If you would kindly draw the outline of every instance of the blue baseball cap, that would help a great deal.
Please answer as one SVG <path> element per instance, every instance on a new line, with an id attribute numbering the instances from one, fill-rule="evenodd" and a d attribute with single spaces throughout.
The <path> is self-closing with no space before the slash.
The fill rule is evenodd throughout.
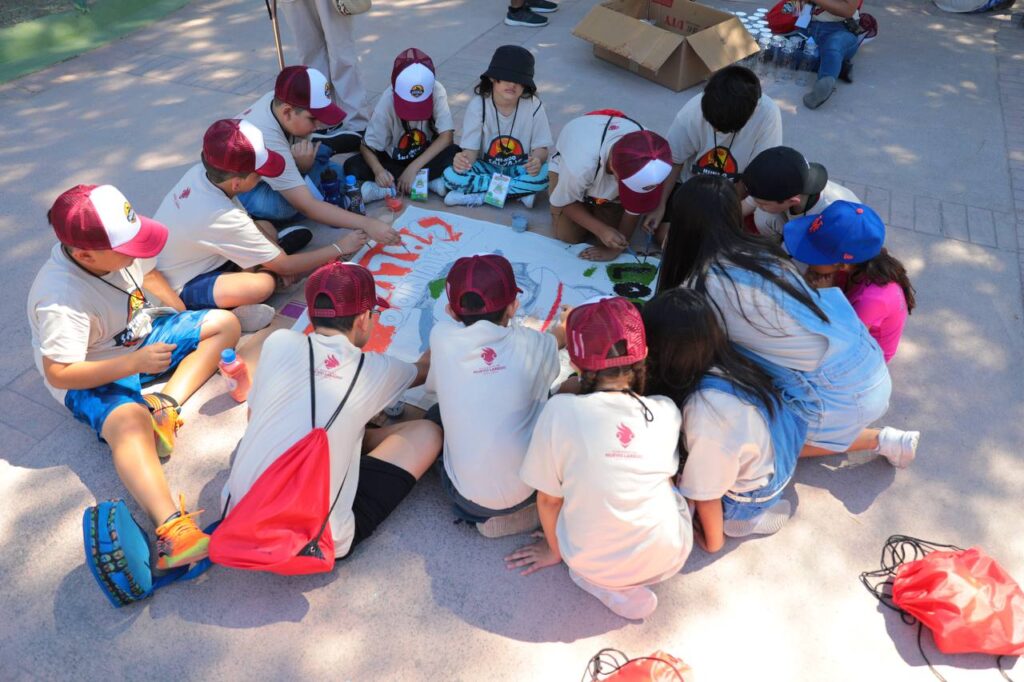
<path id="1" fill-rule="evenodd" d="M 861 263 L 871 259 L 880 253 L 885 241 L 885 225 L 876 212 L 866 205 L 845 201 L 835 201 L 819 215 L 806 216 L 790 221 L 784 226 L 783 235 L 786 248 L 793 258 L 809 265 L 830 265 L 840 263 Z"/>

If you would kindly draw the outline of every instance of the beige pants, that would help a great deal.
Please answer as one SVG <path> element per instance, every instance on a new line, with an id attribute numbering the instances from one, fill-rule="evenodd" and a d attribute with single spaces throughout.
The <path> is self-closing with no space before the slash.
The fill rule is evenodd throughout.
<path id="1" fill-rule="evenodd" d="M 592 233 L 563 214 L 564 208 L 551 205 L 550 209 L 555 237 L 562 241 L 570 243 L 581 243 L 591 237 Z M 607 202 L 594 206 L 587 206 L 587 210 L 597 219 L 613 228 L 618 229 L 624 211 L 620 203 Z M 549 198 L 557 185 L 559 177 L 557 173 L 549 172 Z"/>
<path id="2" fill-rule="evenodd" d="M 294 41 L 294 47 L 298 55 L 298 63 L 313 67 L 322 72 L 332 83 L 334 90 L 334 101 L 346 112 L 345 127 L 357 130 L 364 130 L 368 123 L 366 107 L 366 90 L 359 75 L 358 56 L 353 30 L 354 17 L 341 15 L 334 6 L 333 0 L 279 0 L 278 9 L 290 28 Z"/>

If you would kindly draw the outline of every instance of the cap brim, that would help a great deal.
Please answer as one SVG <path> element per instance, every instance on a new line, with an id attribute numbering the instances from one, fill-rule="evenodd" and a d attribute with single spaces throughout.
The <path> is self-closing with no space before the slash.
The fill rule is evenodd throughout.
<path id="1" fill-rule="evenodd" d="M 809 195 L 818 194 L 824 189 L 828 181 L 828 174 L 826 168 L 820 164 L 812 162 L 808 164 L 809 168 L 806 182 L 803 193 Z"/>
<path id="2" fill-rule="evenodd" d="M 327 106 L 322 108 L 309 110 L 318 121 L 332 127 L 338 125 L 346 118 L 347 114 L 338 106 L 332 103 Z"/>
<path id="3" fill-rule="evenodd" d="M 657 208 L 664 186 L 660 184 L 649 192 L 641 193 L 632 190 L 622 182 L 618 180 L 619 197 L 620 203 L 626 211 L 632 214 L 639 215 L 649 213 Z"/>
<path id="4" fill-rule="evenodd" d="M 282 155 L 269 149 L 267 150 L 268 156 L 267 161 L 260 167 L 254 171 L 264 177 L 276 178 L 282 174 L 285 168 L 285 161 Z"/>
<path id="5" fill-rule="evenodd" d="M 132 240 L 112 250 L 118 253 L 136 258 L 151 258 L 159 254 L 165 246 L 168 236 L 168 229 L 162 224 L 149 218 L 138 216 L 141 223 L 139 231 Z"/>
<path id="6" fill-rule="evenodd" d="M 395 113 L 401 119 L 407 121 L 416 121 L 429 120 L 433 115 L 433 96 L 428 97 L 421 101 L 417 102 L 406 101 L 396 94 L 393 97 Z"/>
<path id="7" fill-rule="evenodd" d="M 809 230 L 817 215 L 811 215 L 794 219 L 785 224 L 783 228 L 783 240 L 787 251 L 795 260 L 808 265 L 832 265 L 841 261 L 832 254 L 827 254 L 822 252 L 809 241 Z"/>
<path id="8" fill-rule="evenodd" d="M 520 74 L 510 71 L 506 71 L 500 68 L 495 69 L 489 69 L 481 75 L 481 78 L 487 77 L 498 80 L 516 83 L 525 87 L 536 89 L 535 83 L 532 78 L 525 77 Z"/>

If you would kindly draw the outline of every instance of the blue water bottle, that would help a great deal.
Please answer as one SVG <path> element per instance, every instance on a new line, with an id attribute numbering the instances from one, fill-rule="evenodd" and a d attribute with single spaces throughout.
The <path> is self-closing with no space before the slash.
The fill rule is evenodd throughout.
<path id="1" fill-rule="evenodd" d="M 324 201 L 338 206 L 344 207 L 341 191 L 341 182 L 334 170 L 327 168 L 321 173 L 320 180 L 320 190 L 324 198 Z"/>
<path id="2" fill-rule="evenodd" d="M 346 197 L 348 200 L 348 205 L 347 210 L 362 215 L 367 215 L 363 201 L 361 192 L 357 182 L 356 176 L 349 174 L 346 178 Z"/>

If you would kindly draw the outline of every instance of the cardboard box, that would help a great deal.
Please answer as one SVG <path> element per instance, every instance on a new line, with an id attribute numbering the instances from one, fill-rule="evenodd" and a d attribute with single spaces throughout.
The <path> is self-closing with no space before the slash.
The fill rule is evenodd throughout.
<path id="1" fill-rule="evenodd" d="M 673 90 L 681 91 L 707 78 L 713 72 L 759 51 L 757 43 L 735 16 L 700 4 L 691 0 L 609 0 L 594 7 L 574 29 L 573 34 L 591 43 L 596 56 Z"/>

